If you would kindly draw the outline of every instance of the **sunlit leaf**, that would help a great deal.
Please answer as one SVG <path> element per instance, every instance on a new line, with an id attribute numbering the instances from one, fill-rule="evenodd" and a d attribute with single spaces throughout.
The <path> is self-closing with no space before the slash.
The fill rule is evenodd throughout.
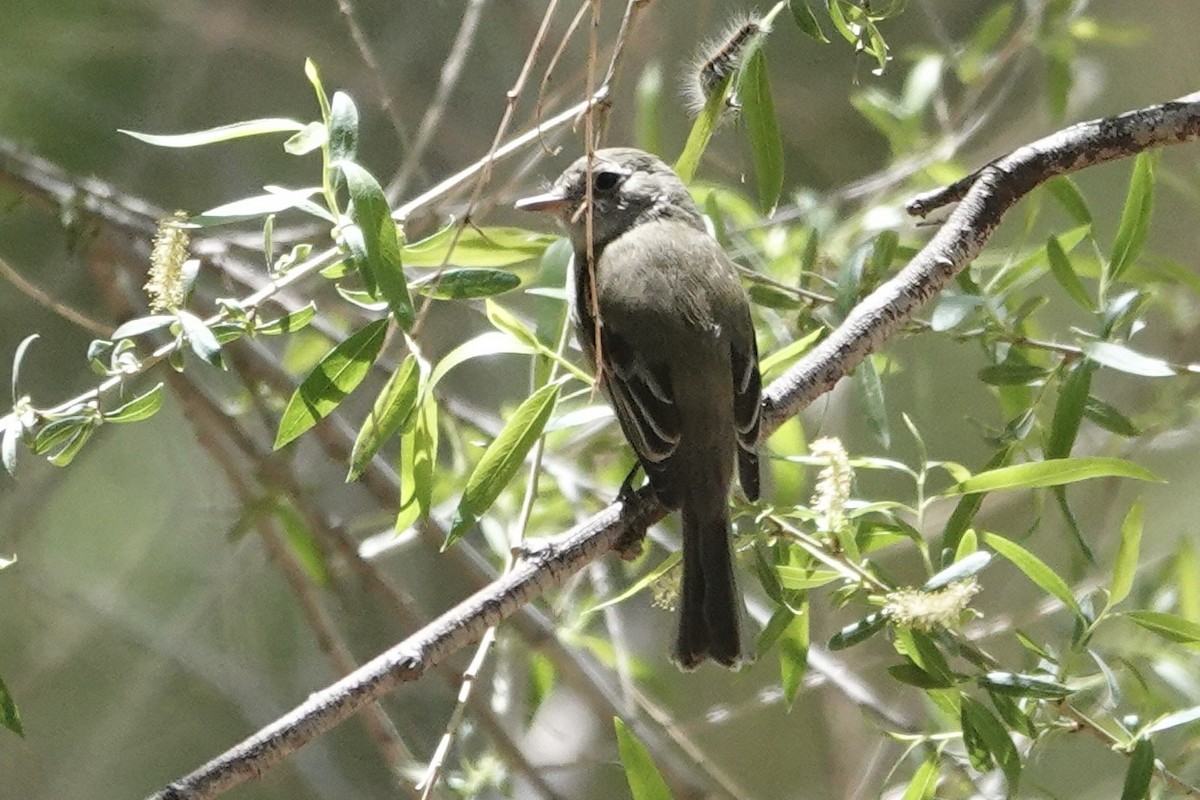
<path id="1" fill-rule="evenodd" d="M 404 270 L 398 233 L 382 188 L 372 175 L 356 163 L 349 161 L 341 161 L 336 163 L 345 177 L 349 193 L 353 201 L 352 216 L 362 236 L 366 262 L 374 281 L 402 329 L 409 330 L 415 319 L 415 313 Z"/>
<path id="2" fill-rule="evenodd" d="M 1066 253 L 1056 237 L 1050 236 L 1047 241 L 1046 250 L 1051 273 L 1060 285 L 1072 299 L 1084 309 L 1090 311 L 1094 311 L 1094 304 L 1087 291 L 1074 269 Z"/>
<path id="3" fill-rule="evenodd" d="M 224 365 L 220 351 L 221 346 L 215 335 L 202 319 L 189 312 L 180 310 L 176 314 L 186 339 L 194 354 L 203 361 L 215 367 L 223 369 Z"/>
<path id="4" fill-rule="evenodd" d="M 940 767 L 939 760 L 931 755 L 918 768 L 907 786 L 901 800 L 934 800 Z"/>
<path id="5" fill-rule="evenodd" d="M 1083 612 L 1066 581 L 1055 572 L 1042 560 L 1024 548 L 1012 541 L 992 533 L 986 533 L 983 540 L 986 544 L 1008 560 L 1044 591 L 1060 600 L 1077 615 L 1083 617 Z"/>
<path id="6" fill-rule="evenodd" d="M 1149 797 L 1150 787 L 1155 767 L 1155 758 L 1153 744 L 1148 738 L 1139 738 L 1133 749 L 1126 773 L 1121 796 L 1121 800 L 1144 800 Z"/>
<path id="7" fill-rule="evenodd" d="M 1200 623 L 1193 622 L 1174 615 L 1162 612 L 1146 611 L 1130 611 L 1123 614 L 1144 628 L 1173 641 L 1187 644 L 1200 643 Z"/>
<path id="8" fill-rule="evenodd" d="M 444 266 L 487 268 L 503 267 L 539 258 L 558 237 L 519 228 L 463 226 L 452 224 L 421 240 L 404 246 L 400 253 L 407 266 L 438 268 Z M 462 227 L 461 233 L 455 234 Z"/>
<path id="9" fill-rule="evenodd" d="M 522 403 L 510 416 L 504 427 L 488 447 L 469 477 L 444 548 L 450 546 L 474 525 L 489 508 L 520 469 L 526 456 L 541 435 L 555 405 L 562 384 L 560 380 L 542 387 Z"/>
<path id="10" fill-rule="evenodd" d="M 317 308 L 315 302 L 311 302 L 305 306 L 275 319 L 260 323 L 255 328 L 255 332 L 264 335 L 277 335 L 294 333 L 305 328 L 315 316 Z"/>
<path id="11" fill-rule="evenodd" d="M 121 129 L 120 132 L 150 144 L 166 147 L 185 148 L 221 142 L 244 137 L 283 132 L 296 132 L 304 129 L 305 124 L 294 120 L 278 118 L 264 118 L 229 124 L 196 132 L 168 135 L 156 135 Z"/>
<path id="12" fill-rule="evenodd" d="M 1143 529 L 1143 506 L 1138 502 L 1131 507 L 1124 520 L 1121 529 L 1121 541 L 1114 564 L 1112 581 L 1109 600 L 1110 605 L 1115 605 L 1125 599 L 1131 591 L 1139 560 L 1140 546 Z"/>
<path id="13" fill-rule="evenodd" d="M 274 446 L 277 450 L 292 441 L 334 410 L 367 374 L 378 355 L 384 342 L 388 321 L 384 319 L 369 323 L 327 353 L 294 392 L 283 412 Z"/>
<path id="14" fill-rule="evenodd" d="M 216 224 L 226 224 L 243 220 L 262 217 L 295 208 L 311 206 L 307 201 L 312 196 L 321 191 L 319 186 L 294 190 L 270 192 L 235 201 L 212 208 L 188 219 L 189 224 L 203 227 Z"/>
<path id="15" fill-rule="evenodd" d="M 783 146 L 769 83 L 769 79 L 764 51 L 760 48 L 755 50 L 746 64 L 739 88 L 739 96 L 743 105 L 743 117 L 754 163 L 761 211 L 768 215 L 774 211 L 782 192 L 784 175 Z"/>
<path id="16" fill-rule="evenodd" d="M 614 717 L 614 723 L 621 760 L 630 789 L 632 800 L 671 800 L 671 794 L 667 785 L 654 763 L 649 753 L 633 732 L 629 730 L 620 717 Z"/>
<path id="17" fill-rule="evenodd" d="M 356 479 L 378 451 L 380 447 L 396 434 L 409 419 L 417 404 L 420 392 L 420 372 L 416 357 L 410 354 L 393 373 L 381 390 L 358 432 L 351 452 L 348 481 Z"/>
<path id="18" fill-rule="evenodd" d="M 1130 374 L 1146 377 L 1171 377 L 1177 374 L 1175 369 L 1163 359 L 1147 356 L 1137 352 L 1123 344 L 1090 340 L 1082 343 L 1081 347 L 1089 358 L 1105 366 Z"/>
<path id="19" fill-rule="evenodd" d="M 307 123 L 302 130 L 290 137 L 284 144 L 284 150 L 288 153 L 294 155 L 304 155 L 322 147 L 328 142 L 328 130 L 324 122 L 313 122 Z"/>
<path id="20" fill-rule="evenodd" d="M 338 90 L 333 95 L 330 112 L 329 144 L 331 160 L 335 162 L 344 160 L 353 161 L 357 155 L 359 132 L 359 116 L 357 108 L 350 96 Z"/>
<path id="21" fill-rule="evenodd" d="M 1157 151 L 1149 150 L 1138 154 L 1134 162 L 1130 183 L 1118 228 L 1110 253 L 1109 276 L 1112 281 L 1119 280 L 1124 272 L 1136 261 L 1145 242 L 1152 216 L 1158 155 Z"/>
<path id="22" fill-rule="evenodd" d="M 1047 460 L 1003 467 L 977 474 L 953 487 L 947 492 L 951 494 L 1034 488 L 1067 484 L 1089 479 L 1115 477 L 1158 482 L 1159 478 L 1145 468 L 1127 460 L 1109 457 L 1078 457 Z"/>
<path id="23" fill-rule="evenodd" d="M 104 421 L 122 423 L 140 421 L 151 417 L 161 408 L 164 384 L 160 383 L 153 388 L 122 405 L 110 411 L 104 412 Z"/>

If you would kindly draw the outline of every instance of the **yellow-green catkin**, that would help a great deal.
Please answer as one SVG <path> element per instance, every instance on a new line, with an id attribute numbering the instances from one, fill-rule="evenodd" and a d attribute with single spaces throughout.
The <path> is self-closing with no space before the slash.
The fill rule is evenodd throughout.
<path id="1" fill-rule="evenodd" d="M 825 460 L 826 465 L 819 474 L 811 503 L 812 510 L 817 516 L 817 527 L 820 532 L 835 536 L 846 525 L 845 506 L 850 497 L 853 480 L 853 469 L 849 462 L 849 458 L 840 440 L 830 437 L 815 440 L 810 445 L 810 453 L 813 458 Z"/>
<path id="2" fill-rule="evenodd" d="M 954 629 L 958 627 L 963 612 L 979 589 L 977 582 L 971 578 L 952 583 L 936 591 L 925 591 L 913 588 L 900 589 L 886 595 L 883 613 L 897 626 L 927 632 L 940 628 Z"/>
<path id="3" fill-rule="evenodd" d="M 155 235 L 150 259 L 151 263 L 148 279 L 144 287 L 152 310 L 159 313 L 175 311 L 182 307 L 186 299 L 187 288 L 184 273 L 184 265 L 188 258 L 189 234 L 181 225 L 188 215 L 182 211 L 177 211 L 172 215 L 159 220 L 158 229 Z"/>

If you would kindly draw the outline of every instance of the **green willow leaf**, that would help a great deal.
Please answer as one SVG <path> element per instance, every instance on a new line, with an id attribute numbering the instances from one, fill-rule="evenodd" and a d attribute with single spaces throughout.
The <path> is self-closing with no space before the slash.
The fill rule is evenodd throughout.
<path id="1" fill-rule="evenodd" d="M 986 544 L 1012 563 L 1044 591 L 1060 600 L 1079 617 L 1083 618 L 1083 612 L 1065 580 L 1056 573 L 1042 560 L 1016 543 L 995 534 L 986 533 L 983 540 Z"/>
<path id="2" fill-rule="evenodd" d="M 782 193 L 784 176 L 784 164 L 783 147 L 769 82 L 769 78 L 764 51 L 760 47 L 749 57 L 739 87 L 739 97 L 743 105 L 742 113 L 754 163 L 759 197 L 760 210 L 769 216 L 774 210 Z"/>
<path id="3" fill-rule="evenodd" d="M 1015 796 L 1021 773 L 1021 764 L 1020 757 L 1008 732 L 1003 725 L 987 707 L 970 696 L 963 694 L 961 698 L 961 718 L 965 743 L 968 737 L 968 730 L 972 731 L 973 746 L 968 746 L 969 753 L 973 750 L 981 750 L 987 753 L 986 762 L 990 763 L 993 758 L 1003 772 L 1008 784 L 1008 796 Z M 978 768 L 974 756 L 971 763 Z"/>
<path id="4" fill-rule="evenodd" d="M 480 268 L 504 267 L 540 258 L 546 250 L 558 237 L 514 227 L 488 227 L 480 228 L 452 223 L 424 239 L 405 245 L 400 252 L 405 264 L 411 267 L 439 268 L 445 266 Z M 461 226 L 461 233 L 455 235 Z"/>
<path id="5" fill-rule="evenodd" d="M 1161 482 L 1159 478 L 1147 469 L 1124 459 L 1108 457 L 1078 457 L 1056 459 L 1002 467 L 977 474 L 948 490 L 947 494 L 962 494 L 1003 490 L 1039 488 L 1066 484 L 1094 478 L 1121 477 L 1154 482 Z"/>
<path id="6" fill-rule="evenodd" d="M 347 185 L 353 204 L 352 216 L 361 234 L 367 268 L 402 329 L 407 331 L 415 320 L 415 313 L 403 266 L 399 236 L 382 188 L 372 175 L 356 163 L 344 160 L 337 163 L 346 179 Z"/>
<path id="7" fill-rule="evenodd" d="M 855 371 L 855 383 L 861 405 L 865 413 L 867 427 L 885 451 L 890 448 L 890 430 L 882 381 L 871 357 L 866 357 Z"/>
<path id="8" fill-rule="evenodd" d="M 396 532 L 403 532 L 418 519 L 428 517 L 432 507 L 432 494 L 439 435 L 438 422 L 438 407 L 434 397 L 427 392 L 415 414 L 415 422 L 402 433 L 399 466 L 401 478 L 400 502 L 395 523 Z"/>
<path id="9" fill-rule="evenodd" d="M 357 155 L 359 132 L 359 115 L 355 104 L 347 93 L 336 91 L 333 96 L 331 103 L 329 137 L 330 157 L 332 161 L 353 161 Z"/>
<path id="10" fill-rule="evenodd" d="M 220 350 L 221 345 L 216 336 L 203 320 L 188 311 L 178 311 L 176 315 L 188 344 L 195 355 L 203 361 L 215 367 L 224 369 L 224 364 Z"/>
<path id="11" fill-rule="evenodd" d="M 658 566 L 646 573 L 627 589 L 615 596 L 584 609 L 579 615 L 580 619 L 604 609 L 618 604 L 632 597 L 648 587 L 662 576 L 679 565 L 682 559 L 682 553 L 677 551 L 668 555 Z"/>
<path id="12" fill-rule="evenodd" d="M 939 776 L 940 767 L 939 760 L 931 755 L 921 765 L 914 774 L 905 791 L 902 800 L 934 800 L 936 788 Z"/>
<path id="13" fill-rule="evenodd" d="M 1108 273 L 1111 281 L 1119 280 L 1124 272 L 1136 261 L 1145 242 L 1153 210 L 1158 155 L 1156 151 L 1146 151 L 1139 154 L 1135 160 L 1128 190 L 1119 225 L 1111 249 Z"/>
<path id="14" fill-rule="evenodd" d="M 1051 273 L 1056 280 L 1073 300 L 1087 311 L 1094 311 L 1094 304 L 1082 282 L 1079 278 L 1062 246 L 1056 237 L 1050 236 L 1047 241 L 1046 250 Z"/>
<path id="15" fill-rule="evenodd" d="M 1145 377 L 1171 377 L 1177 374 L 1175 369 L 1163 359 L 1144 355 L 1122 344 L 1097 341 L 1086 341 L 1081 346 L 1085 354 L 1091 359 L 1107 367 L 1130 374 Z"/>
<path id="16" fill-rule="evenodd" d="M 1091 386 L 1091 377 L 1095 366 L 1087 361 L 1080 361 L 1071 366 L 1067 375 L 1060 385 L 1049 434 L 1044 450 L 1046 459 L 1060 459 L 1068 457 L 1072 451 L 1085 410 Z"/>
<path id="17" fill-rule="evenodd" d="M 810 617 L 806 600 L 783 629 L 778 638 L 781 675 L 781 686 L 787 706 L 790 710 L 803 683 L 804 676 L 807 672 L 807 659 L 810 641 Z"/>
<path id="18" fill-rule="evenodd" d="M 104 412 L 103 416 L 106 422 L 126 423 L 144 420 L 154 415 L 162 406 L 163 391 L 164 383 L 159 383 L 153 388 L 122 405 L 110 411 Z"/>
<path id="19" fill-rule="evenodd" d="M 1093 220 L 1092 215 L 1085 200 L 1074 181 L 1068 176 L 1063 175 L 1052 179 L 1045 184 L 1046 188 L 1078 225 L 1090 225 Z"/>
<path id="20" fill-rule="evenodd" d="M 554 409 L 562 384 L 561 380 L 542 387 L 523 402 L 513 413 L 503 428 L 486 450 L 468 479 L 453 524 L 442 549 L 450 547 L 479 520 L 521 468 L 525 458 L 541 434 Z"/>
<path id="21" fill-rule="evenodd" d="M 667 785 L 654 763 L 649 753 L 633 732 L 629 730 L 620 717 L 614 717 L 614 725 L 618 742 L 618 748 L 623 767 L 630 789 L 632 800 L 671 800 L 671 794 Z"/>
<path id="22" fill-rule="evenodd" d="M 1149 611 L 1132 611 L 1124 613 L 1127 617 L 1142 627 L 1172 641 L 1187 644 L 1200 643 L 1200 623 L 1193 622 L 1172 614 Z"/>
<path id="23" fill-rule="evenodd" d="M 821 29 L 815 16 L 805 0 L 789 0 L 789 7 L 791 11 L 793 20 L 804 34 L 821 43 L 828 44 L 829 40 Z"/>
<path id="24" fill-rule="evenodd" d="M 244 137 L 283 132 L 297 132 L 305 129 L 305 124 L 291 119 L 273 118 L 263 118 L 224 125 L 205 130 L 181 134 L 167 135 L 156 135 L 121 129 L 119 132 L 153 145 L 165 147 L 186 148 L 221 142 Z"/>
<path id="25" fill-rule="evenodd" d="M 1140 435 L 1141 431 L 1131 420 L 1115 408 L 1093 396 L 1089 396 L 1086 402 L 1085 413 L 1087 418 L 1102 428 L 1123 437 L 1134 437 Z"/>
<path id="26" fill-rule="evenodd" d="M 520 278 L 511 272 L 495 269 L 457 269 L 443 271 L 420 283 L 414 282 L 412 288 L 423 295 L 440 300 L 460 300 L 493 296 L 513 290 L 520 285 Z"/>
<path id="27" fill-rule="evenodd" d="M 315 316 L 317 309 L 315 302 L 311 302 L 305 306 L 275 319 L 260 323 L 255 328 L 255 333 L 266 335 L 277 335 L 294 333 L 306 327 Z"/>
<path id="28" fill-rule="evenodd" d="M 1122 790 L 1121 800 L 1144 800 L 1149 797 L 1150 787 L 1155 767 L 1155 756 L 1152 742 L 1147 738 L 1139 738 L 1133 749 Z"/>
<path id="29" fill-rule="evenodd" d="M 371 412 L 367 416 L 359 430 L 353 445 L 347 481 L 355 480 L 382 446 L 410 420 L 417 405 L 420 393 L 421 372 L 416 358 L 410 354 L 394 372 L 385 384 L 376 399 Z"/>
<path id="30" fill-rule="evenodd" d="M 844 627 L 832 636 L 827 645 L 830 650 L 842 650 L 866 640 L 885 628 L 887 624 L 888 618 L 880 612 L 875 612 L 860 620 Z"/>
<path id="31" fill-rule="evenodd" d="M 12 696 L 4 682 L 0 678 L 0 724 L 19 736 L 24 737 L 24 733 L 19 713 Z"/>
<path id="32" fill-rule="evenodd" d="M 328 142 L 328 129 L 324 123 L 315 121 L 307 124 L 303 129 L 284 142 L 284 150 L 291 155 L 304 155 L 321 148 Z"/>
<path id="33" fill-rule="evenodd" d="M 1200 720 L 1200 706 L 1192 706 L 1192 707 L 1164 715 L 1148 724 L 1139 732 L 1139 736 L 1147 736 L 1177 727 L 1193 724 Z"/>
<path id="34" fill-rule="evenodd" d="M 979 370 L 978 377 L 981 381 L 989 385 L 999 386 L 1016 385 L 1026 385 L 1044 380 L 1047 375 L 1047 369 L 1031 364 L 1015 362 L 1006 362 L 998 364 L 990 365 Z"/>
<path id="35" fill-rule="evenodd" d="M 733 80 L 735 76 L 731 74 L 724 79 L 719 87 L 711 93 L 692 126 L 682 152 L 674 165 L 674 170 L 685 183 L 690 183 L 694 177 L 700 161 L 723 115 L 728 109 L 728 98 L 733 86 Z"/>
<path id="36" fill-rule="evenodd" d="M 309 198 L 320 191 L 320 186 L 294 190 L 276 191 L 241 199 L 212 208 L 188 219 L 188 224 L 203 227 L 230 223 L 267 216 L 295 208 L 307 207 Z"/>
<path id="37" fill-rule="evenodd" d="M 1114 564 L 1112 582 L 1109 599 L 1110 606 L 1121 602 L 1130 594 L 1138 564 L 1143 526 L 1143 506 L 1138 502 L 1131 507 L 1124 520 L 1121 529 L 1121 541 Z"/>
<path id="38" fill-rule="evenodd" d="M 294 392 L 283 412 L 274 447 L 279 449 L 295 439 L 334 410 L 367 374 L 382 348 L 389 320 L 382 319 L 369 323 L 329 351 L 313 369 Z"/>
<path id="39" fill-rule="evenodd" d="M 151 315 L 128 321 L 115 329 L 110 336 L 111 341 L 115 341 L 125 338 L 130 338 L 167 327 L 176 321 L 176 317 L 172 315 Z"/>
<path id="40" fill-rule="evenodd" d="M 982 688 L 1000 695 L 1022 697 L 1030 697 L 1046 699 L 1057 699 L 1065 697 L 1073 693 L 1072 689 L 1049 679 L 1037 676 L 999 671 L 992 671 L 980 678 L 979 683 Z"/>

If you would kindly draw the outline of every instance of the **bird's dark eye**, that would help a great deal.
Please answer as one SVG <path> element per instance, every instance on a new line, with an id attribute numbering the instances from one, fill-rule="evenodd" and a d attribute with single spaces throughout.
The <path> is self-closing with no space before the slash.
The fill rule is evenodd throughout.
<path id="1" fill-rule="evenodd" d="M 613 190 L 620 183 L 622 175 L 616 172 L 607 171 L 597 172 L 594 178 L 594 186 L 597 191 L 606 192 Z"/>

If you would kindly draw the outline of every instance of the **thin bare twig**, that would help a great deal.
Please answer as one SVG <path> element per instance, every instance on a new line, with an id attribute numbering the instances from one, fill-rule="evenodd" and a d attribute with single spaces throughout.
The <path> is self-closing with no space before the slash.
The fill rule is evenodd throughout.
<path id="1" fill-rule="evenodd" d="M 0 258 L 0 274 L 18 290 L 45 308 L 66 320 L 98 336 L 107 336 L 111 329 L 109 326 L 94 319 L 73 307 L 54 298 L 37 285 L 27 279 L 2 258 Z"/>
<path id="2" fill-rule="evenodd" d="M 361 58 L 375 82 L 380 98 L 380 104 L 395 132 L 402 149 L 410 150 L 407 130 L 397 108 L 387 82 L 382 73 L 372 47 L 359 21 L 351 0 L 336 0 L 339 10 L 345 18 L 351 36 L 358 50 Z"/>
<path id="3" fill-rule="evenodd" d="M 434 96 L 420 122 L 415 140 L 405 148 L 404 160 L 399 171 L 388 185 L 386 193 L 390 202 L 395 203 L 405 192 L 414 172 L 419 169 L 425 152 L 439 126 L 452 94 L 458 82 L 461 72 L 478 30 L 482 11 L 487 0 L 468 0 L 458 31 L 447 56 L 443 62 Z"/>

